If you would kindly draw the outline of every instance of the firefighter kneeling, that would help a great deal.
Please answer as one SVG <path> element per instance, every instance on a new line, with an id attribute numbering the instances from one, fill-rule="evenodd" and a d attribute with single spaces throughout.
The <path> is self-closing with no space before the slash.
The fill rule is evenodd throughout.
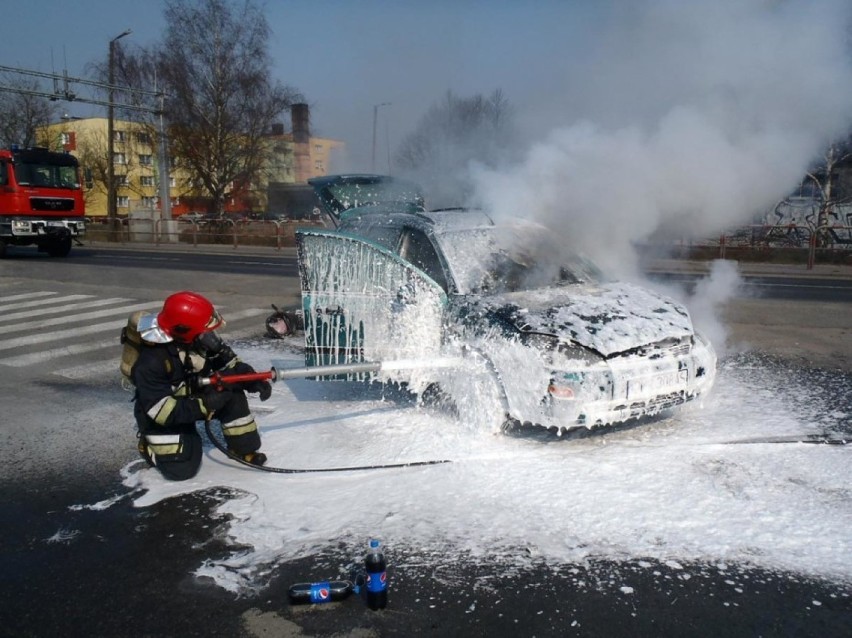
<path id="1" fill-rule="evenodd" d="M 220 422 L 229 450 L 249 463 L 262 466 L 267 458 L 259 450 L 261 443 L 256 422 L 249 408 L 245 392 L 259 393 L 262 402 L 270 397 L 272 390 L 270 382 L 258 381 L 229 386 L 221 390 L 208 386 L 200 389 L 196 380 L 217 372 L 223 375 L 252 373 L 254 369 L 239 359 L 214 331 L 225 323 L 210 301 L 194 292 L 179 292 L 167 297 L 160 313 L 141 316 L 138 323 L 138 331 L 143 343 L 130 375 L 135 386 L 135 415 L 139 431 L 139 451 L 148 463 L 157 467 L 165 478 L 172 480 L 186 480 L 196 475 L 202 458 L 202 442 L 195 422 L 216 417 Z"/>

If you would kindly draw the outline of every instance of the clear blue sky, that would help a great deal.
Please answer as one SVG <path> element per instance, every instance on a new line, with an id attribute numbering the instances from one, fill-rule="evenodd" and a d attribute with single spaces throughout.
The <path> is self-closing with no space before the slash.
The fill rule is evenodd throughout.
<path id="1" fill-rule="evenodd" d="M 558 132 L 585 119 L 609 129 L 640 127 L 650 134 L 663 130 L 686 109 L 713 123 L 725 140 L 744 140 L 743 127 L 821 139 L 836 134 L 846 122 L 850 97 L 848 34 L 850 0 L 268 0 L 264 6 L 272 32 L 269 45 L 274 77 L 302 92 L 311 106 L 313 134 L 345 141 L 350 161 L 344 170 L 369 170 L 374 104 L 392 103 L 380 109 L 378 158 L 383 161 L 430 107 L 449 90 L 461 96 L 488 94 L 500 87 L 515 110 L 517 124 L 530 140 L 555 140 Z M 164 29 L 163 0 L 3 0 L 0 65 L 44 71 L 66 71 L 73 76 L 83 76 L 88 63 L 106 59 L 109 40 L 129 27 L 134 32 L 121 41 L 123 46 L 151 46 L 160 40 Z M 72 115 L 99 115 L 105 109 L 78 104 L 67 107 Z"/>
<path id="2" fill-rule="evenodd" d="M 388 101 L 392 105 L 380 108 L 379 141 L 382 156 L 415 126 L 421 115 L 449 89 L 462 96 L 502 89 L 512 105 L 521 106 L 531 121 L 538 118 L 534 103 L 549 111 L 548 102 L 565 90 L 559 77 L 578 49 L 587 46 L 592 18 L 586 8 L 598 5 L 594 2 L 547 0 L 510 2 L 503 0 L 477 1 L 304 0 L 269 1 L 265 8 L 271 28 L 270 51 L 277 79 L 300 90 L 312 106 L 313 134 L 345 140 L 355 165 L 371 155 L 373 105 Z M 122 46 L 151 45 L 160 39 L 164 25 L 160 0 L 81 0 L 75 3 L 64 0 L 4 0 L 0 39 L 4 44 L 0 59 L 2 65 L 48 72 L 67 70 L 70 76 L 83 77 L 87 63 L 107 57 L 108 41 L 129 27 L 134 32 L 122 40 Z M 75 115 L 99 115 L 103 108 L 77 104 L 68 108 Z"/>

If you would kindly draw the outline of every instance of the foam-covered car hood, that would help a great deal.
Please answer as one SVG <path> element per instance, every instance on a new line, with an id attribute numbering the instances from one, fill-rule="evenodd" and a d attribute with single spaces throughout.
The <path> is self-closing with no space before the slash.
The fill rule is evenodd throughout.
<path id="1" fill-rule="evenodd" d="M 646 289 L 628 283 L 592 284 L 585 284 L 472 298 L 467 301 L 480 313 L 492 314 L 516 327 L 519 331 L 547 334 L 573 341 L 607 356 L 670 338 L 680 338 L 694 334 L 688 311 L 679 303 Z"/>

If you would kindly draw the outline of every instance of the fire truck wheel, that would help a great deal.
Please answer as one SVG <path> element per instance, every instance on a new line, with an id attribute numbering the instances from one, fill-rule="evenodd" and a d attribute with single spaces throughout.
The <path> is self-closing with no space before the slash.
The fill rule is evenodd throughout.
<path id="1" fill-rule="evenodd" d="M 66 236 L 55 240 L 47 247 L 48 254 L 52 257 L 66 257 L 70 252 L 72 245 L 72 241 L 70 236 Z"/>

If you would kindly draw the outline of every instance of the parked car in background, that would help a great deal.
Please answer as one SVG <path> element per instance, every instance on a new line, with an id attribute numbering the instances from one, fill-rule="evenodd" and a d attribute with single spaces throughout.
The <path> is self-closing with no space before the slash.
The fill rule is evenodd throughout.
<path id="1" fill-rule="evenodd" d="M 403 383 L 416 392 L 445 397 L 468 422 L 506 429 L 544 429 L 559 435 L 656 415 L 698 398 L 712 388 L 717 360 L 712 345 L 695 330 L 685 307 L 673 300 L 633 284 L 608 281 L 592 263 L 566 248 L 548 229 L 527 221 L 495 225 L 486 213 L 472 210 L 426 211 L 419 196 L 406 202 L 391 198 L 377 204 L 332 203 L 338 229 L 297 231 L 307 365 L 399 360 L 418 361 L 417 366 L 382 373 L 374 379 Z M 335 185 L 331 178 L 322 179 L 326 202 Z"/>
<path id="2" fill-rule="evenodd" d="M 260 221 L 271 222 L 284 221 L 287 219 L 286 215 L 276 213 L 266 212 L 255 212 L 248 215 L 248 221 Z"/>
<path id="3" fill-rule="evenodd" d="M 191 212 L 180 215 L 177 220 L 183 222 L 197 223 L 204 219 L 205 215 L 199 212 Z"/>

